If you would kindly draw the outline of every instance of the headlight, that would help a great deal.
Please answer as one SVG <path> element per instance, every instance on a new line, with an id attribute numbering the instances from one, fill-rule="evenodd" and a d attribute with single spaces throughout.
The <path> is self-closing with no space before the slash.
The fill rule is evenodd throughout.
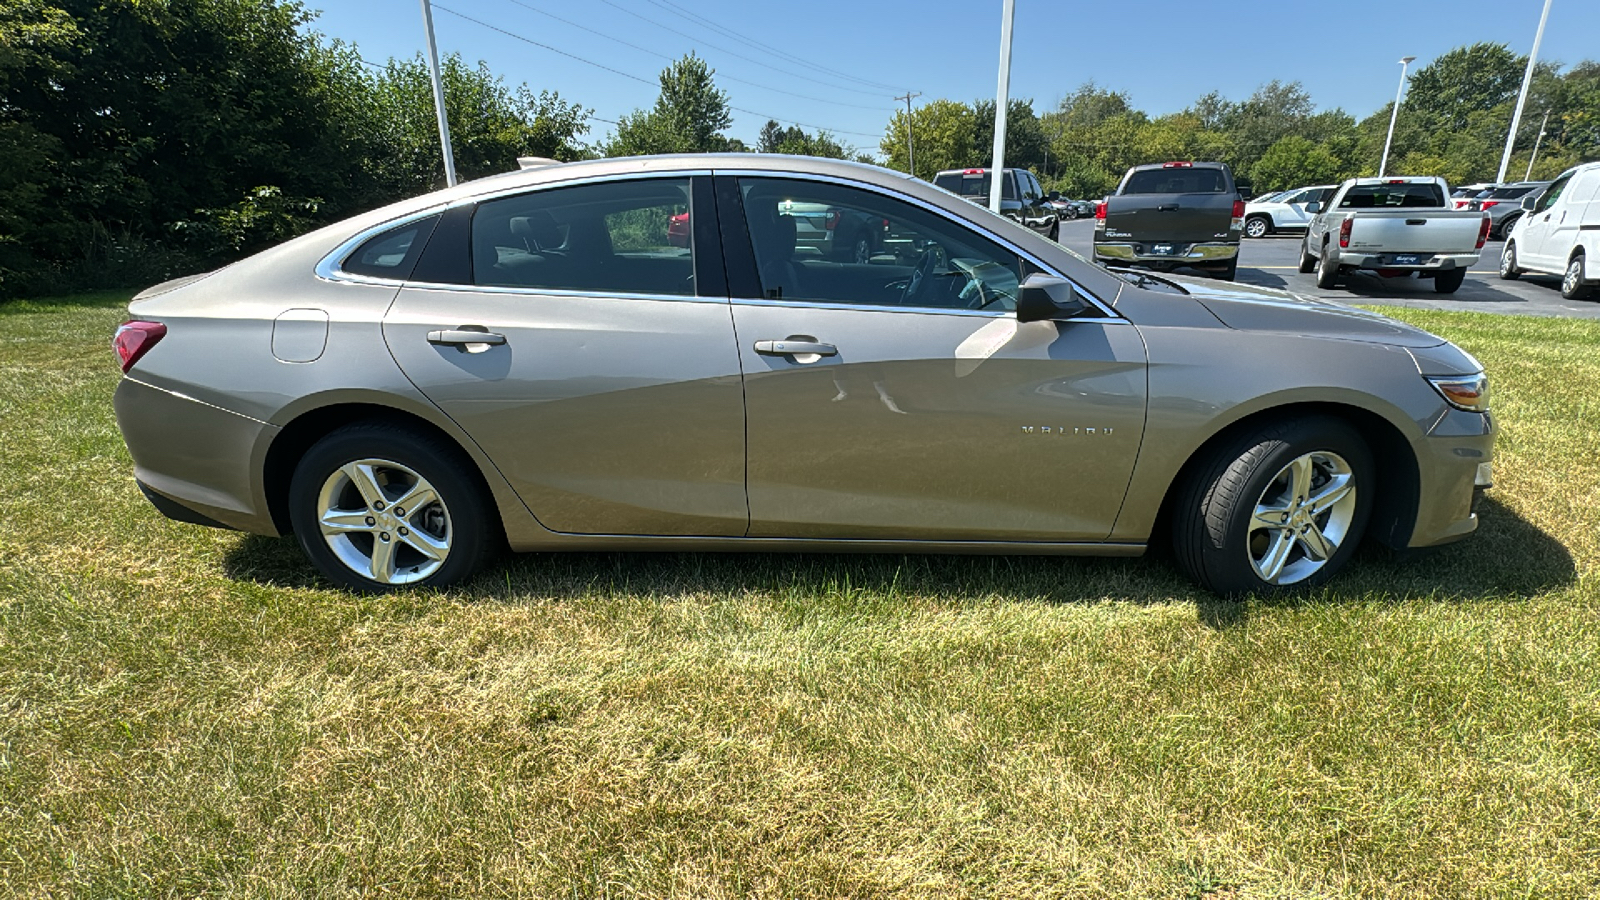
<path id="1" fill-rule="evenodd" d="M 1489 411 L 1489 385 L 1486 373 L 1480 372 L 1469 376 L 1425 376 L 1433 386 L 1452 406 L 1466 411 L 1483 413 Z"/>

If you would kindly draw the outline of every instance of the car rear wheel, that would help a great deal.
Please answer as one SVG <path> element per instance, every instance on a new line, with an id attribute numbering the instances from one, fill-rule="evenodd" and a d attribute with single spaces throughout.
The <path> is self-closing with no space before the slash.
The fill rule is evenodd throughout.
<path id="1" fill-rule="evenodd" d="M 1310 255 L 1307 243 L 1303 240 L 1298 270 L 1302 274 L 1309 274 L 1316 270 L 1316 258 Z"/>
<path id="2" fill-rule="evenodd" d="M 1464 267 L 1446 270 L 1441 270 L 1434 276 L 1433 283 L 1434 290 L 1438 293 L 1447 294 L 1456 292 L 1462 286 L 1467 271 Z"/>
<path id="3" fill-rule="evenodd" d="M 851 257 L 851 261 L 858 264 L 865 264 L 871 261 L 871 245 L 869 240 L 863 236 L 856 239 L 852 245 Z"/>
<path id="4" fill-rule="evenodd" d="M 1585 284 L 1583 280 L 1584 268 L 1584 256 L 1581 252 L 1574 255 L 1569 262 L 1564 274 L 1561 289 L 1563 298 L 1571 300 L 1578 300 L 1587 299 L 1593 292 L 1593 287 Z"/>
<path id="5" fill-rule="evenodd" d="M 333 431 L 307 451 L 295 470 L 290 489 L 290 520 L 303 550 L 325 577 L 343 587 L 364 592 L 384 592 L 407 586 L 443 587 L 469 577 L 486 559 L 494 533 L 484 492 L 469 474 L 472 464 L 457 448 L 398 426 L 382 423 L 359 423 Z"/>
<path id="6" fill-rule="evenodd" d="M 1238 261 L 1236 256 L 1224 268 L 1218 269 L 1213 271 L 1214 277 L 1227 281 L 1235 281 L 1237 276 Z"/>
<path id="7" fill-rule="evenodd" d="M 1261 238 L 1271 233 L 1272 229 L 1270 221 L 1264 216 L 1253 216 L 1246 220 L 1244 227 L 1244 234 L 1251 238 Z"/>
<path id="8" fill-rule="evenodd" d="M 1322 255 L 1318 258 L 1316 266 L 1316 284 L 1318 288 L 1326 290 L 1334 289 L 1337 285 L 1339 270 L 1338 265 L 1331 260 L 1328 248 L 1324 246 Z"/>
<path id="9" fill-rule="evenodd" d="M 1048 234 L 1048 238 L 1053 241 L 1059 242 L 1060 233 L 1059 224 L 1059 220 L 1055 220 L 1052 224 Z"/>
<path id="10" fill-rule="evenodd" d="M 1300 417 L 1262 427 L 1224 445 L 1204 463 L 1185 486 L 1174 511 L 1173 540 L 1179 565 L 1199 584 L 1226 596 L 1278 592 L 1323 584 L 1339 571 L 1356 549 L 1370 511 L 1374 466 L 1369 449 L 1356 431 L 1341 420 L 1324 417 Z"/>
<path id="11" fill-rule="evenodd" d="M 1518 268 L 1515 244 L 1507 241 L 1502 251 L 1499 267 L 1499 277 L 1504 280 L 1517 280 L 1520 276 L 1522 271 Z"/>

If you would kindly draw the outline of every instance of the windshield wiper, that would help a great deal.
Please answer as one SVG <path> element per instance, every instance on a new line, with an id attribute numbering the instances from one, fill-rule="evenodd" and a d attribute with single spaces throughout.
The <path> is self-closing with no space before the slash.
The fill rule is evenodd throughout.
<path id="1" fill-rule="evenodd" d="M 1121 267 L 1113 268 L 1108 267 L 1108 271 L 1122 278 L 1137 287 L 1146 288 L 1152 285 L 1167 287 L 1189 296 L 1190 292 L 1177 282 L 1151 274 L 1142 270 Z"/>

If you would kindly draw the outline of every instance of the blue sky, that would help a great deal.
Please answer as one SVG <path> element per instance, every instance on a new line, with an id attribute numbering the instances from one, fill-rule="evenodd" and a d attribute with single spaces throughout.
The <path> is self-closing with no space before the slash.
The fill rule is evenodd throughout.
<path id="1" fill-rule="evenodd" d="M 693 50 L 710 61 L 736 109 L 730 135 L 751 142 L 767 117 L 828 128 L 846 142 L 874 152 L 899 93 L 921 91 L 917 104 L 941 97 L 968 101 L 996 95 L 1001 0 L 813 0 L 807 4 L 753 0 L 435 0 L 434 17 L 441 54 L 456 51 L 472 62 L 483 60 L 509 83 L 554 90 L 609 120 L 654 103 L 656 76 L 669 60 Z M 1543 0 L 1341 0 L 1337 4 L 1251 0 L 1223 4 L 1155 0 L 1109 4 L 1079 0 L 1016 0 L 1011 96 L 1032 98 L 1041 113 L 1085 81 L 1130 94 L 1135 105 L 1155 115 L 1177 111 L 1212 89 L 1239 100 L 1270 79 L 1302 82 L 1321 108 L 1340 107 L 1361 118 L 1393 99 L 1401 56 L 1417 56 L 1416 67 L 1455 47 L 1483 40 L 1507 43 L 1519 55 L 1531 48 Z M 356 44 L 368 61 L 410 56 L 425 47 L 419 0 L 308 0 L 318 32 Z M 1554 0 L 1539 59 L 1570 64 L 1600 53 L 1600 1 Z M 602 138 L 613 126 L 594 120 L 588 140 Z"/>

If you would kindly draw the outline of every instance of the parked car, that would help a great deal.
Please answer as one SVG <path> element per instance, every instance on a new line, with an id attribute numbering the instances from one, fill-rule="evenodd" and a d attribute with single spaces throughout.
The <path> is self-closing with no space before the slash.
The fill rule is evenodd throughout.
<path id="1" fill-rule="evenodd" d="M 1046 195 L 1034 174 L 1025 169 L 1005 168 L 1002 182 L 1001 214 L 1053 240 L 1059 240 L 1059 219 L 1055 210 L 1046 205 Z M 937 172 L 934 181 L 936 186 L 981 206 L 988 207 L 991 189 L 990 170 L 982 167 Z"/>
<path id="2" fill-rule="evenodd" d="M 1452 293 L 1458 290 L 1488 237 L 1490 219 L 1480 211 L 1447 209 L 1448 186 L 1442 178 L 1432 177 L 1353 178 L 1342 183 L 1325 209 L 1315 200 L 1308 208 L 1314 215 L 1302 244 L 1299 272 L 1316 272 L 1318 288 L 1332 289 L 1343 274 L 1363 269 L 1384 277 L 1415 275 L 1431 279 L 1437 293 Z"/>
<path id="3" fill-rule="evenodd" d="M 1537 195 L 1523 196 L 1521 204 L 1523 214 L 1509 233 L 1500 260 L 1500 277 L 1508 280 L 1517 278 L 1524 272 L 1562 275 L 1562 297 L 1571 300 L 1592 298 L 1600 281 L 1600 163 L 1590 163 L 1568 170 Z"/>
<path id="4" fill-rule="evenodd" d="M 1250 201 L 1245 207 L 1244 236 L 1252 238 L 1259 238 L 1278 232 L 1303 232 L 1311 220 L 1311 214 L 1306 211 L 1306 205 L 1314 201 L 1326 203 L 1336 189 L 1337 185 L 1321 185 L 1280 192 Z"/>
<path id="5" fill-rule="evenodd" d="M 794 218 L 797 232 L 796 253 L 808 253 L 836 261 L 866 264 L 883 246 L 887 223 L 879 217 L 874 217 L 856 210 L 794 200 L 784 200 L 779 203 L 780 215 Z"/>
<path id="6" fill-rule="evenodd" d="M 1502 240 L 1522 214 L 1520 199 L 1530 194 L 1535 194 L 1549 186 L 1550 182 L 1523 182 L 1489 189 L 1468 201 L 1466 209 L 1484 211 L 1491 219 L 1490 236 L 1492 240 Z"/>
<path id="7" fill-rule="evenodd" d="M 291 534 L 330 582 L 364 592 L 449 585 L 471 575 L 498 545 L 518 550 L 770 550 L 1139 555 L 1155 540 L 1173 540 L 1179 567 L 1223 594 L 1322 584 L 1348 561 L 1364 537 L 1392 547 L 1435 546 L 1472 533 L 1474 488 L 1489 484 L 1494 428 L 1482 366 L 1445 340 L 1377 314 L 1266 289 L 1109 270 L 942 190 L 877 166 L 779 155 L 737 154 L 594 160 L 476 180 L 348 219 L 211 273 L 161 284 L 136 296 L 113 344 L 124 371 L 114 402 L 139 487 L 168 517 L 269 535 Z M 914 264 L 852 265 L 796 253 L 796 221 L 780 212 L 783 201 L 862 211 L 922 243 Z M 662 223 L 687 210 L 689 247 L 671 245 Z"/>
<path id="8" fill-rule="evenodd" d="M 1477 197 L 1487 191 L 1500 186 L 1496 183 L 1476 183 L 1457 187 L 1450 193 L 1451 201 L 1451 208 L 1458 209 L 1465 209 L 1470 200 Z"/>
<path id="9" fill-rule="evenodd" d="M 1215 162 L 1171 162 L 1130 167 L 1115 193 L 1097 206 L 1093 251 L 1095 260 L 1110 265 L 1134 265 L 1160 270 L 1188 266 L 1210 272 L 1226 281 L 1235 279 L 1245 205 L 1228 165 Z"/>

